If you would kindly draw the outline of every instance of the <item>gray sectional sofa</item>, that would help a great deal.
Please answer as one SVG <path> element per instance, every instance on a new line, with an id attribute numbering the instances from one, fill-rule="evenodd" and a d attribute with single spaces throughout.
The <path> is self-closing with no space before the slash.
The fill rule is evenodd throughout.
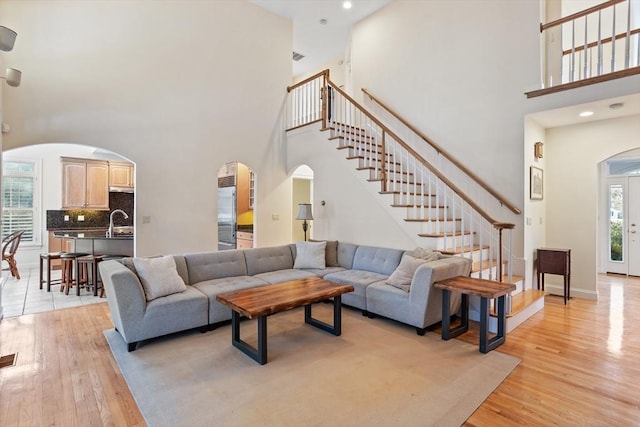
<path id="1" fill-rule="evenodd" d="M 296 253 L 296 244 L 251 249 L 172 255 L 178 274 L 184 283 L 184 290 L 147 301 L 141 280 L 137 273 L 133 259 L 102 261 L 99 266 L 113 323 L 131 351 L 135 349 L 138 342 L 184 330 L 196 328 L 209 329 L 231 319 L 231 310 L 216 301 L 216 295 L 225 292 L 273 284 L 306 277 L 319 276 L 330 281 L 354 285 L 355 292 L 342 295 L 342 303 L 362 310 L 363 314 L 383 316 L 416 327 L 419 334 L 424 334 L 425 328 L 441 320 L 441 291 L 432 286 L 435 281 L 471 273 L 471 260 L 460 257 L 447 257 L 422 264 L 415 270 L 408 291 L 386 284 L 389 278 L 399 265 L 404 254 L 412 252 L 395 249 L 359 245 L 343 242 L 334 242 L 335 259 L 323 269 L 294 268 Z M 460 297 L 452 299 L 451 313 L 458 312 Z"/>

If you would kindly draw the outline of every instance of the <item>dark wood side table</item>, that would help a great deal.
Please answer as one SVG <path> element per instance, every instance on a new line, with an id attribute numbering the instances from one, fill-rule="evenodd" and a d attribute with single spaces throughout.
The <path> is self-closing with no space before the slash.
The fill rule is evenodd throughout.
<path id="1" fill-rule="evenodd" d="M 538 289 L 544 290 L 544 274 L 551 274 L 562 275 L 564 279 L 563 299 L 565 305 L 570 297 L 570 283 L 571 261 L 571 249 L 539 248 L 537 251 L 537 269 Z"/>
<path id="2" fill-rule="evenodd" d="M 442 340 L 448 340 L 458 336 L 468 330 L 469 320 L 469 305 L 468 294 L 481 297 L 479 351 L 485 354 L 502 344 L 506 339 L 505 335 L 506 317 L 505 302 L 506 296 L 516 289 L 516 285 L 488 280 L 459 276 L 434 283 L 434 287 L 442 290 Z M 461 324 L 451 329 L 450 320 L 450 292 L 458 292 L 462 294 L 461 313 Z M 493 338 L 489 338 L 489 300 L 497 298 L 497 306 L 498 318 L 497 333 Z"/>

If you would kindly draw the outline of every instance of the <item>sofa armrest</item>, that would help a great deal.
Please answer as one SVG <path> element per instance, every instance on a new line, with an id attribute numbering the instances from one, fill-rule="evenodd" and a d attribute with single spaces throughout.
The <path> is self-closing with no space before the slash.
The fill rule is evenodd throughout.
<path id="1" fill-rule="evenodd" d="M 118 261 L 114 260 L 99 262 L 99 268 L 111 315 L 112 320 L 116 328 L 128 344 L 137 340 L 133 338 L 140 334 L 143 324 L 143 319 L 146 307 L 146 299 L 142 285 L 138 277 L 135 273 Z"/>
<path id="2" fill-rule="evenodd" d="M 452 256 L 423 264 L 416 271 L 412 280 L 409 296 L 410 308 L 413 313 L 420 318 L 424 318 L 425 327 L 441 320 L 442 316 L 442 291 L 433 287 L 434 282 L 458 276 L 468 276 L 471 270 L 472 260 L 465 258 Z M 459 294 L 453 294 L 451 300 L 450 312 L 454 313 L 458 311 L 461 299 Z"/>

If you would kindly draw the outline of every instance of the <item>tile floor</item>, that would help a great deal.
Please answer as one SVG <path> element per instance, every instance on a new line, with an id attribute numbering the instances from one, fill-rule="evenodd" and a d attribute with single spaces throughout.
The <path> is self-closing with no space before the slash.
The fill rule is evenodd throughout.
<path id="1" fill-rule="evenodd" d="M 78 306 L 106 301 L 106 298 L 94 297 L 93 292 L 81 289 L 81 296 L 76 296 L 74 287 L 68 296 L 60 291 L 60 285 L 52 285 L 51 292 L 47 292 L 45 283 L 43 289 L 39 289 L 39 268 L 20 270 L 21 279 L 17 280 L 7 271 L 2 271 L 1 285 L 3 314 L 5 318 Z M 60 270 L 53 270 L 51 279 L 58 279 L 61 274 Z"/>

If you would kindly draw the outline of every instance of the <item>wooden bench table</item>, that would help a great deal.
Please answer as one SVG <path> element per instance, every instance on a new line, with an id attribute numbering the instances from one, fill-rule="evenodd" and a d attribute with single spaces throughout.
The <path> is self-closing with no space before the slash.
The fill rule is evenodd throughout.
<path id="1" fill-rule="evenodd" d="M 338 336 L 341 336 L 341 295 L 353 291 L 353 286 L 330 282 L 317 277 L 312 277 L 259 287 L 224 293 L 217 295 L 216 300 L 232 309 L 232 345 L 262 365 L 267 364 L 267 316 L 304 305 L 304 322 Z M 251 346 L 240 338 L 240 314 L 250 319 L 257 318 L 258 328 L 257 349 Z M 311 304 L 325 300 L 333 298 L 333 326 L 312 317 L 312 311 Z"/>
<path id="2" fill-rule="evenodd" d="M 437 282 L 433 286 L 442 290 L 442 340 L 448 340 L 468 331 L 469 315 L 469 304 L 468 295 L 480 296 L 481 300 L 480 323 L 480 336 L 479 351 L 484 354 L 494 349 L 505 341 L 505 327 L 506 321 L 505 296 L 516 289 L 516 285 L 488 280 L 460 276 Z M 462 294 L 461 315 L 461 324 L 453 329 L 450 325 L 450 294 L 453 290 Z M 489 315 L 489 299 L 498 298 L 497 306 L 498 322 L 497 334 L 490 340 L 488 331 Z"/>

